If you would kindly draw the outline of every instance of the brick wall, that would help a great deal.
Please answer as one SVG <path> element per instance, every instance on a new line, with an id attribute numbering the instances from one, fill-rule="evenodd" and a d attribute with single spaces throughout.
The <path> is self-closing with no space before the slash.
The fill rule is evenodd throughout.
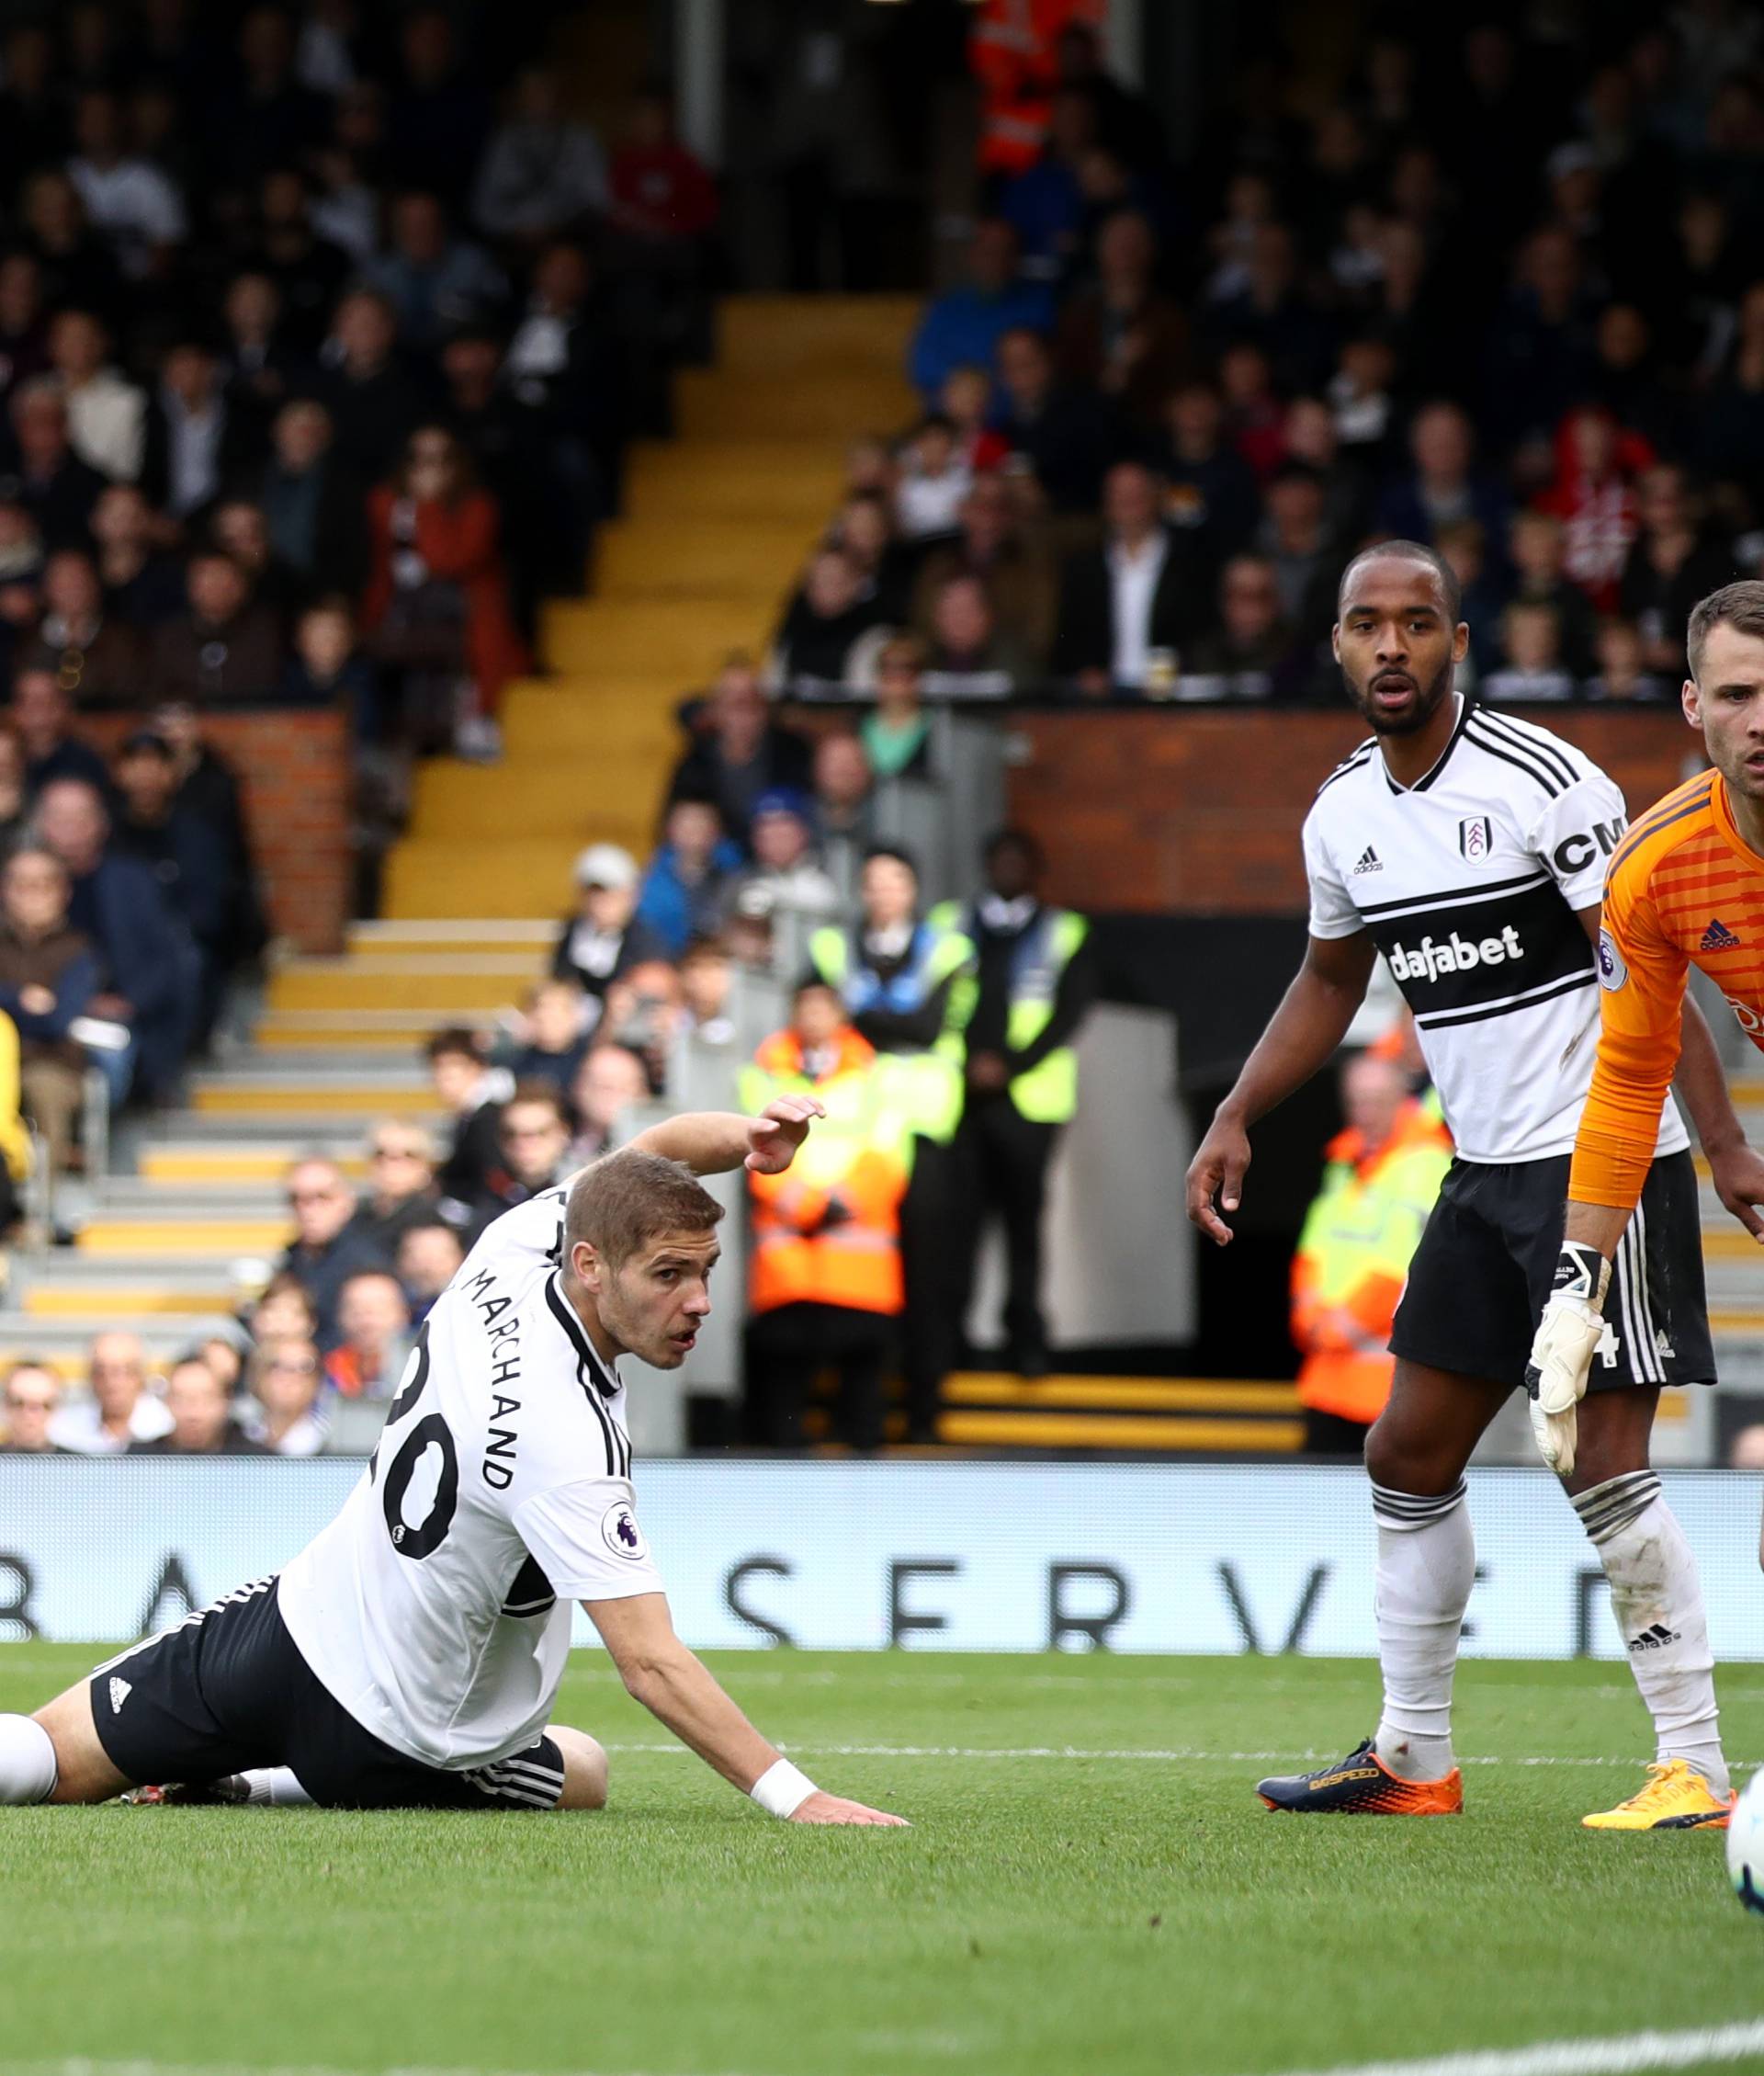
<path id="1" fill-rule="evenodd" d="M 1321 778 L 1367 731 L 1355 714 L 1166 709 L 1025 713 L 1009 722 L 1021 759 L 1009 767 L 1010 817 L 1035 833 L 1048 853 L 1050 897 L 1093 913 L 1207 914 L 1300 913 L 1306 904 L 1298 830 Z M 1579 745 L 1618 780 L 1634 815 L 1702 764 L 1700 742 L 1676 709 L 1533 709 L 1528 715 Z"/>
<path id="2" fill-rule="evenodd" d="M 340 950 L 349 915 L 353 867 L 350 835 L 351 776 L 348 726 L 343 716 L 330 711 L 209 712 L 204 719 L 205 736 L 239 775 L 252 842 L 273 930 L 311 953 Z M 108 755 L 124 735 L 142 723 L 139 714 L 82 716 L 81 732 Z"/>

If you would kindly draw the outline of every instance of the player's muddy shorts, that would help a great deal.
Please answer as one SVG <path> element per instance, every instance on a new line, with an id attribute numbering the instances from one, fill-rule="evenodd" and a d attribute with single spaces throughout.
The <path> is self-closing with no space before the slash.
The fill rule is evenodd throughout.
<path id="1" fill-rule="evenodd" d="M 465 1772 L 430 1768 L 396 1752 L 360 1725 L 322 1685 L 298 1650 L 279 1614 L 275 1578 L 249 1584 L 97 1669 L 89 1685 L 97 1737 L 113 1764 L 133 1785 L 198 1784 L 253 1769 L 287 1765 L 317 1804 L 361 1809 L 532 1809 L 555 1808 L 562 1792 L 565 1766 L 557 1744 L 546 1737 L 508 1759 Z"/>
<path id="2" fill-rule="evenodd" d="M 1570 1156 L 1499 1165 L 1453 1161 L 1414 1255 L 1389 1342 L 1392 1354 L 1419 1365 L 1521 1386 L 1538 1318 L 1551 1288 L 1563 1231 Z M 1642 1385 L 1713 1383 L 1715 1368 L 1706 1311 L 1697 1180 L 1691 1154 L 1684 1151 L 1657 1159 L 1616 1255 L 1603 1310 L 1608 1329 L 1593 1357 L 1588 1389 L 1593 1392 Z"/>

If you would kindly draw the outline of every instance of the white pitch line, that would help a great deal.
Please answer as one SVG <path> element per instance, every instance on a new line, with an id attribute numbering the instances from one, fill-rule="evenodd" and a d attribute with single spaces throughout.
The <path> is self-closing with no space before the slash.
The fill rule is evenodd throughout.
<path id="1" fill-rule="evenodd" d="M 802 1742 L 779 1741 L 779 1751 L 808 1756 L 869 1756 L 888 1758 L 939 1758 L 983 1760 L 1036 1760 L 1244 1764 L 1285 1761 L 1324 1761 L 1340 1756 L 1340 1752 L 1281 1750 L 1219 1751 L 1190 1748 L 1091 1748 L 1052 1745 L 1012 1748 Z M 1495 1756 L 1471 1755 L 1459 1757 L 1459 1766 L 1602 1768 L 1638 1768 L 1645 1763 L 1643 1757 L 1543 1755 L 1512 1759 Z M 673 1741 L 605 1742 L 604 1749 L 612 1754 L 688 1755 L 685 1747 Z M 1745 1768 L 1764 1764 L 1737 1759 L 1729 1764 Z"/>
<path id="2" fill-rule="evenodd" d="M 1640 2072 L 1695 2068 L 1713 2063 L 1736 2062 L 1764 2052 L 1764 2019 L 1715 2027 L 1669 2032 L 1651 2031 L 1603 2038 L 1566 2039 L 1516 2048 L 1474 2050 L 1406 2060 L 1338 2065 L 1332 2069 L 1288 2071 L 1284 2076 L 1640 2076 Z"/>

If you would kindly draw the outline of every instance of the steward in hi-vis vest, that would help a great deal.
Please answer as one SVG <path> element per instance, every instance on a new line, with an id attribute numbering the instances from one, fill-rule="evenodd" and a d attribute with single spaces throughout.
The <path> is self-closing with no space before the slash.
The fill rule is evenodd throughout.
<path id="1" fill-rule="evenodd" d="M 932 924 L 958 934 L 975 947 L 974 1007 L 966 1026 L 964 1109 L 954 1149 L 957 1276 L 956 1321 L 965 1317 L 985 1219 L 995 1210 L 1004 1222 L 1008 1264 L 1005 1325 L 1011 1363 L 1023 1376 L 1040 1376 L 1047 1368 L 1046 1333 L 1041 1308 L 1042 1225 L 1048 1166 L 1059 1129 L 1072 1120 L 1078 1101 L 1078 1068 L 1072 1039 L 1097 991 L 1089 923 L 1080 915 L 1043 903 L 1036 890 L 1043 864 L 1038 845 L 1025 834 L 1007 830 L 992 837 L 986 849 L 987 891 L 972 904 L 947 903 L 932 913 Z"/>
<path id="2" fill-rule="evenodd" d="M 910 1174 L 912 1135 L 901 1105 L 902 1087 L 894 1063 L 881 1057 L 848 1023 L 838 997 L 821 982 L 798 989 L 790 1027 L 765 1040 L 741 1081 L 741 1100 L 761 1108 L 781 1095 L 812 1094 L 826 1108 L 816 1131 L 814 1162 L 785 1175 L 750 1174 L 752 1228 L 748 1395 L 756 1437 L 772 1446 L 801 1446 L 805 1403 L 815 1372 L 831 1363 L 840 1371 L 840 1438 L 863 1450 L 882 1441 L 882 1378 L 906 1295 L 900 1258 L 900 1209 Z"/>
<path id="3" fill-rule="evenodd" d="M 957 933 L 937 929 L 919 915 L 919 877 L 913 859 L 895 847 L 876 846 L 865 857 L 860 883 L 861 920 L 851 931 L 830 926 L 813 933 L 808 947 L 811 976 L 839 995 L 852 1027 L 887 1060 L 914 1139 L 910 1184 L 901 1214 L 906 1302 L 902 1348 L 911 1437 L 922 1442 L 934 1439 L 942 1381 L 953 1353 L 956 1319 L 950 1288 L 954 1233 L 949 1224 L 949 1147 L 963 1111 L 964 1031 L 974 1002 L 974 947 Z"/>

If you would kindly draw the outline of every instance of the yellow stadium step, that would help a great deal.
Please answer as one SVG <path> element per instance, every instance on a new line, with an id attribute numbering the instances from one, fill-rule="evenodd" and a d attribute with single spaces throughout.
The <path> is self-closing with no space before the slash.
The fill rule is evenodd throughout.
<path id="1" fill-rule="evenodd" d="M 675 673 L 681 691 L 707 682 L 729 651 L 761 649 L 777 618 L 779 602 L 707 601 L 555 603 L 546 608 L 544 639 L 548 656 L 556 668 L 601 685 L 636 669 L 660 675 Z"/>
<path id="2" fill-rule="evenodd" d="M 310 1049 L 368 1049 L 384 1052 L 390 1057 L 404 1057 L 419 1049 L 435 1030 L 450 1019 L 439 1015 L 423 1023 L 414 1023 L 404 1028 L 314 1030 L 303 1027 L 287 1027 L 270 1019 L 260 1020 L 252 1032 L 254 1044 L 266 1052 Z"/>
<path id="3" fill-rule="evenodd" d="M 605 757 L 595 752 L 580 761 L 567 759 L 537 768 L 516 760 L 488 769 L 440 759 L 419 769 L 413 801 L 413 834 L 457 841 L 494 840 L 515 829 L 525 837 L 553 835 L 583 843 L 601 840 L 645 842 L 653 835 L 667 766 L 652 755 L 628 752 Z M 625 802 L 625 812 L 610 819 L 602 805 L 610 799 Z"/>
<path id="4" fill-rule="evenodd" d="M 126 1323 L 137 1315 L 212 1316 L 232 1314 L 239 1300 L 239 1293 L 225 1284 L 187 1289 L 155 1282 L 114 1285 L 81 1284 L 34 1286 L 25 1293 L 21 1310 L 33 1317 L 94 1316 Z"/>
<path id="5" fill-rule="evenodd" d="M 379 920 L 352 924 L 347 934 L 347 949 L 354 956 L 431 958 L 437 949 L 451 953 L 525 953 L 530 956 L 548 955 L 556 933 L 555 919 L 541 916 L 495 922 L 475 917 L 441 918 L 429 921 Z"/>
<path id="6" fill-rule="evenodd" d="M 1254 1381 L 1053 1374 L 1031 1382 L 1009 1373 L 958 1372 L 945 1379 L 943 1397 L 950 1406 L 1007 1408 L 1029 1412 L 1051 1410 L 1221 1413 L 1238 1415 L 1297 1414 L 1299 1407 L 1295 1386 L 1289 1382 Z"/>
<path id="7" fill-rule="evenodd" d="M 174 1187 L 191 1185 L 232 1186 L 244 1184 L 280 1184 L 300 1151 L 296 1146 L 144 1146 L 137 1168 L 141 1177 Z M 368 1163 L 361 1153 L 334 1156 L 346 1175 L 358 1182 L 367 1178 Z"/>
<path id="8" fill-rule="evenodd" d="M 392 1114 L 430 1121 L 444 1115 L 427 1081 L 396 1084 L 342 1084 L 290 1079 L 287 1082 L 258 1082 L 196 1087 L 191 1093 L 189 1108 L 212 1116 L 257 1116 L 283 1113 L 369 1117 Z"/>
<path id="9" fill-rule="evenodd" d="M 271 976 L 266 1004 L 272 1010 L 327 1009 L 435 1010 L 462 1014 L 490 1011 L 516 1000 L 530 980 L 530 960 L 478 971 L 462 959 L 458 968 L 436 969 L 433 964 L 412 959 L 379 962 L 316 960 L 282 967 Z M 560 880 L 560 908 L 568 903 L 568 866 Z M 462 856 L 458 845 L 453 845 L 455 857 Z"/>
<path id="10" fill-rule="evenodd" d="M 244 1255 L 279 1254 L 292 1236 L 287 1219 L 216 1219 L 139 1220 L 102 1218 L 90 1221 L 78 1234 L 76 1244 L 82 1254 L 97 1256 L 115 1255 L 187 1257 L 233 1254 Z"/>
<path id="11" fill-rule="evenodd" d="M 718 367 L 732 373 L 775 374 L 792 370 L 811 380 L 830 366 L 836 369 L 862 367 L 886 376 L 899 376 L 913 332 L 923 312 L 922 299 L 910 296 L 831 296 L 742 295 L 727 299 L 719 308 L 717 326 Z"/>
<path id="12" fill-rule="evenodd" d="M 767 610 L 775 611 L 780 596 L 780 573 L 797 570 L 814 545 L 820 529 L 801 523 L 726 520 L 695 521 L 624 520 L 605 528 L 596 544 L 595 596 L 600 599 L 702 597 L 759 599 Z"/>
<path id="13" fill-rule="evenodd" d="M 605 723 L 592 698 L 558 701 L 548 713 L 526 705 L 510 713 L 503 722 L 506 768 L 526 770 L 562 767 L 582 771 L 585 782 L 592 778 L 608 747 Z M 648 739 L 617 741 L 617 754 L 646 757 L 650 770 L 666 775 L 686 748 L 686 741 L 674 712 L 684 691 L 707 688 L 715 672 L 706 671 L 695 687 L 684 687 L 673 679 L 665 693 L 653 696 L 644 718 Z"/>
<path id="14" fill-rule="evenodd" d="M 783 435 L 823 439 L 842 446 L 858 433 L 891 434 L 911 420 L 920 405 L 903 374 L 859 371 L 825 373 L 807 380 L 794 374 L 731 374 L 719 369 L 684 370 L 675 385 L 675 418 L 684 444 L 697 438 L 763 437 Z"/>
<path id="15" fill-rule="evenodd" d="M 665 754 L 677 748 L 678 726 L 675 710 L 683 689 L 673 673 L 659 677 L 639 676 L 614 686 L 569 675 L 524 683 L 505 695 L 502 715 L 505 757 L 513 763 L 532 751 L 548 757 L 556 754 L 558 729 L 575 729 L 583 744 L 603 752 Z M 702 680 L 707 684 L 713 673 L 707 668 Z"/>
<path id="16" fill-rule="evenodd" d="M 956 1410 L 942 1413 L 937 1424 L 938 1438 L 945 1444 L 973 1447 L 1278 1455 L 1296 1453 L 1303 1446 L 1305 1429 L 1303 1421 L 1087 1413 Z"/>
<path id="17" fill-rule="evenodd" d="M 842 452 L 852 426 L 840 438 L 708 440 L 638 449 L 627 477 L 626 511 L 635 520 L 735 518 L 757 523 L 797 522 L 811 528 L 825 525 L 843 484 Z"/>
<path id="18" fill-rule="evenodd" d="M 579 842 L 558 838 L 504 840 L 492 846 L 462 846 L 437 837 L 400 842 L 389 857 L 384 891 L 383 912 L 393 917 L 452 916 L 469 912 L 482 916 L 526 916 L 550 909 L 560 916 L 573 906 L 572 864 L 582 846 Z"/>
<path id="19" fill-rule="evenodd" d="M 1764 1278 L 1764 1246 L 1736 1223 L 1706 1229 L 1703 1235 L 1702 1252 L 1705 1259 L 1725 1262 L 1747 1261 L 1758 1263 L 1760 1276 Z"/>

